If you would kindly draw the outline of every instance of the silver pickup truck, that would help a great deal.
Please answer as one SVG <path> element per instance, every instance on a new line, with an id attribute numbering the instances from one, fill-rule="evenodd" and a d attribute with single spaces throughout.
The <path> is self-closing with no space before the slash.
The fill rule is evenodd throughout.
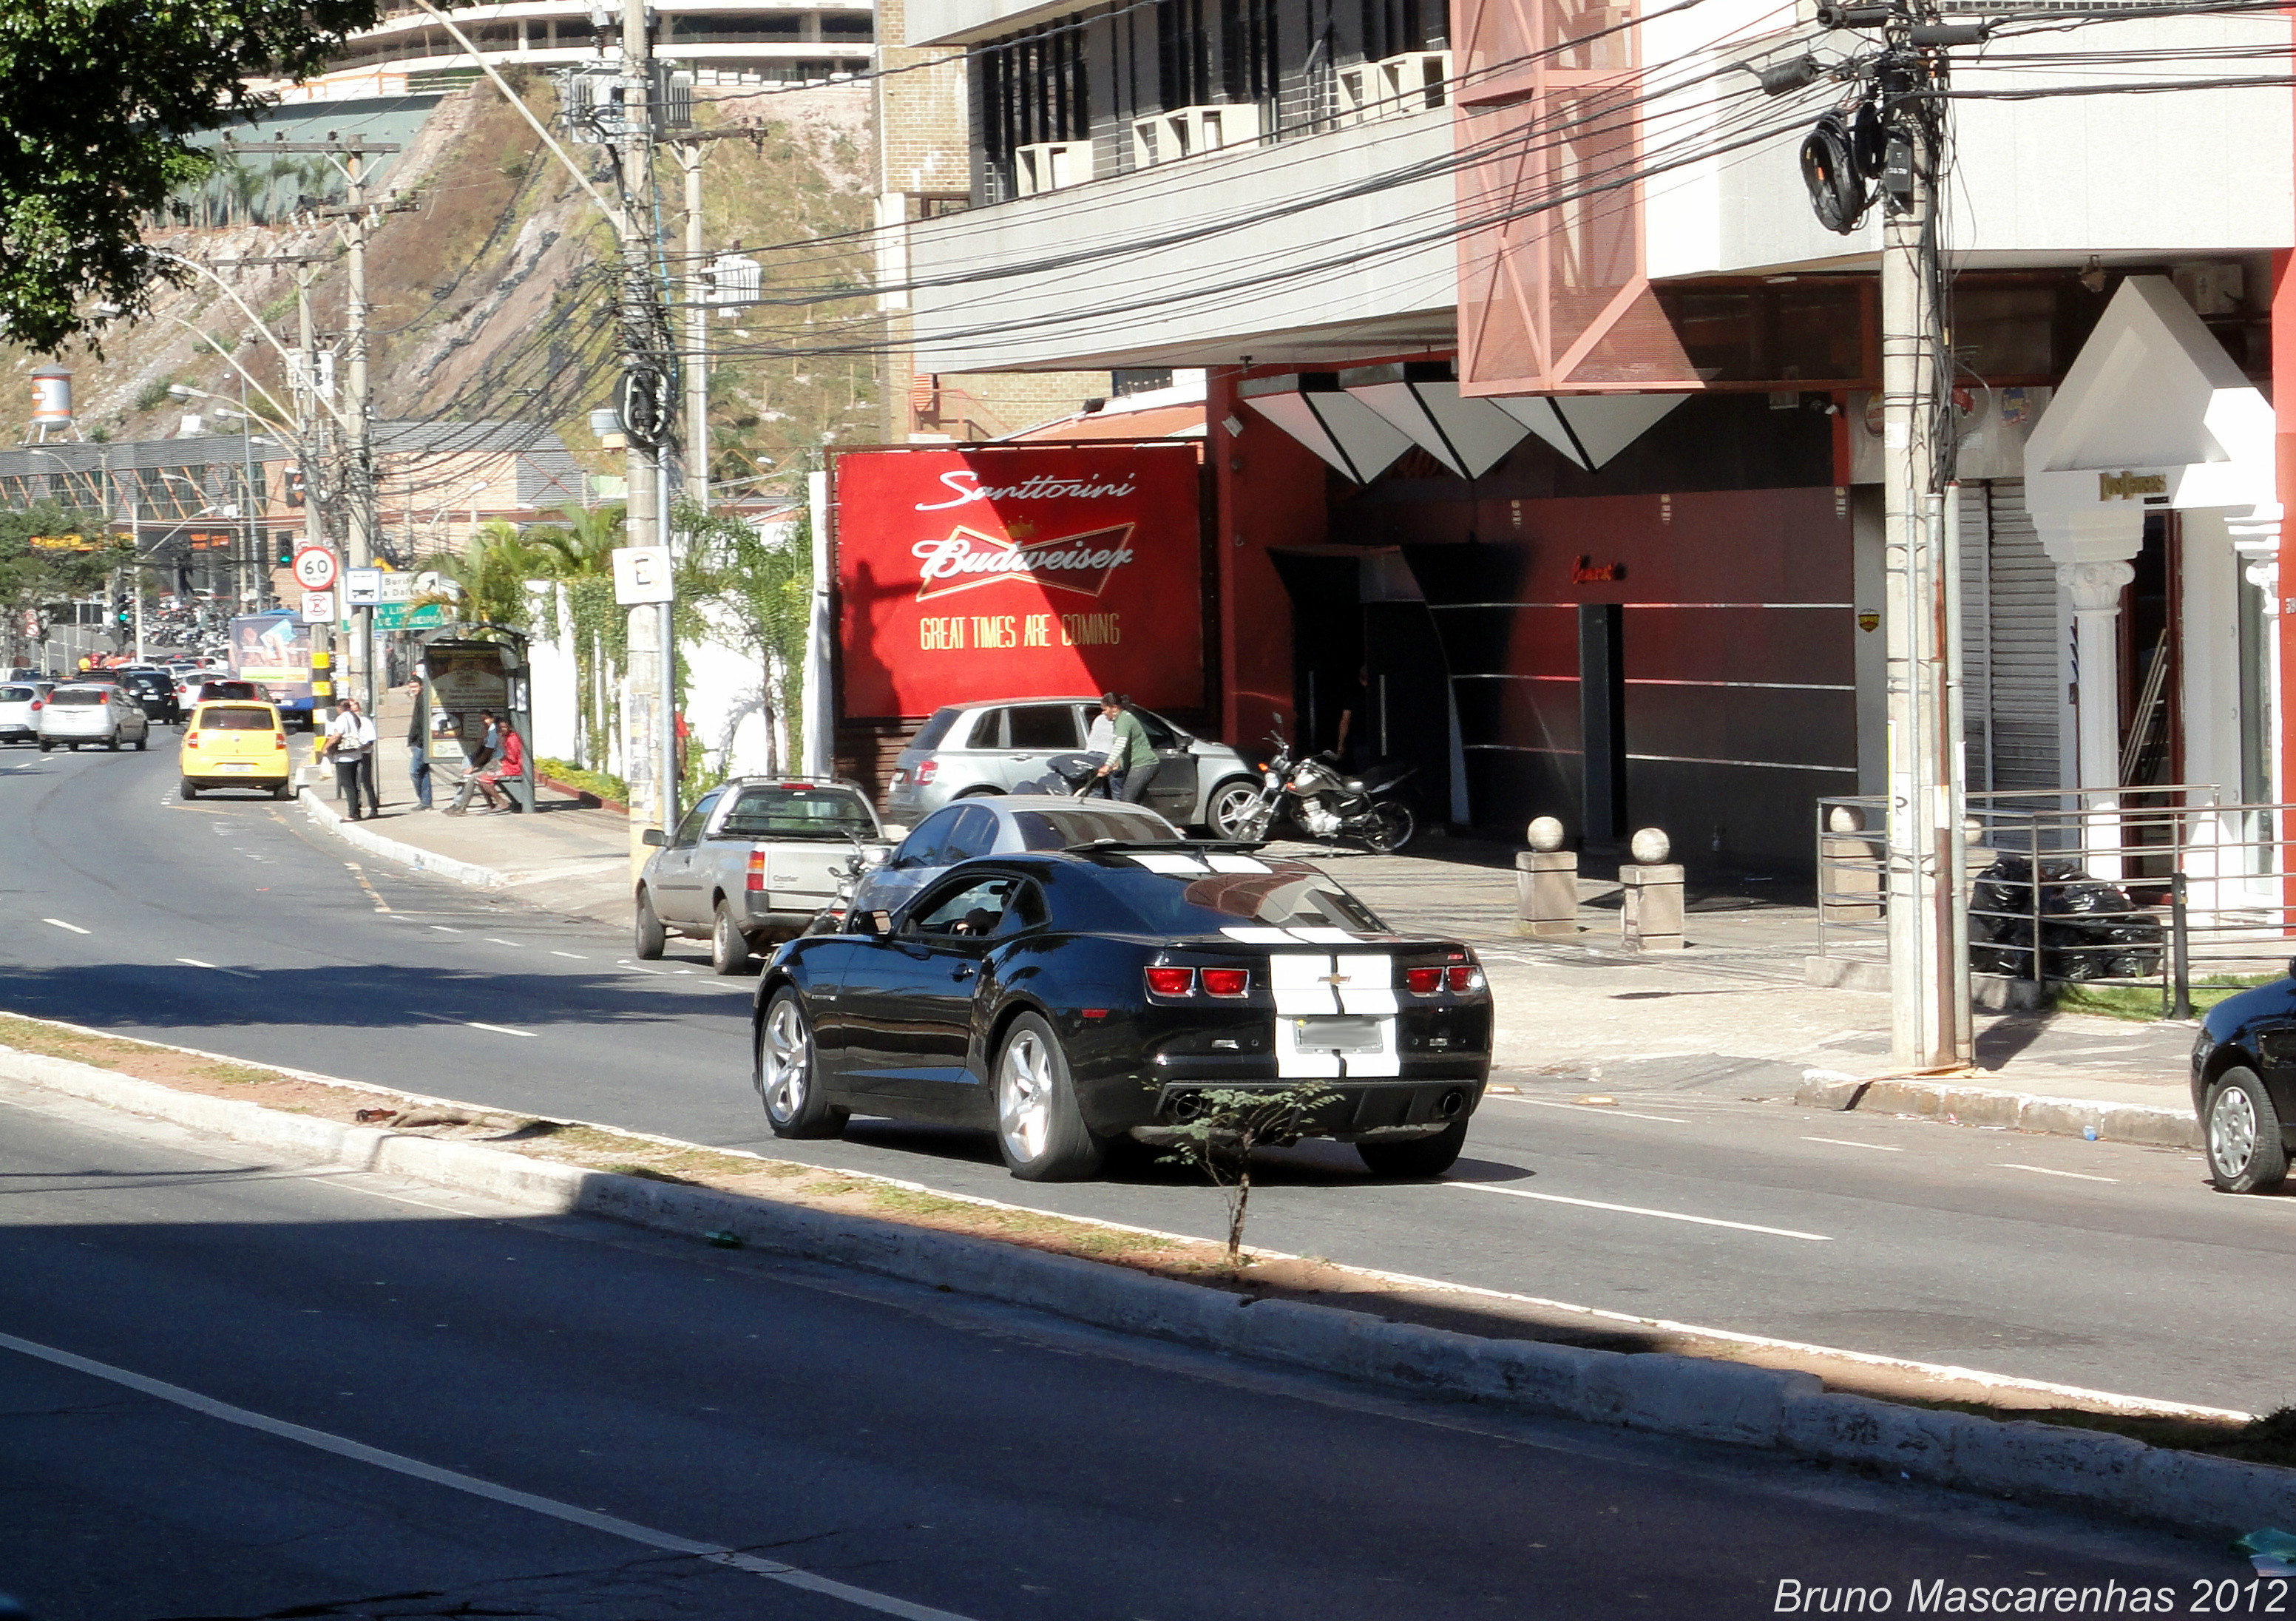
<path id="1" fill-rule="evenodd" d="M 635 950 L 639 959 L 659 959 L 669 934 L 709 938 L 715 971 L 730 976 L 749 970 L 756 951 L 801 933 L 816 913 L 836 897 L 838 881 L 857 853 L 864 864 L 878 862 L 903 831 L 883 828 L 864 793 L 849 783 L 788 776 L 735 778 L 703 795 L 681 820 L 673 836 L 648 829 L 644 842 L 656 847 L 641 872 L 635 898 Z"/>

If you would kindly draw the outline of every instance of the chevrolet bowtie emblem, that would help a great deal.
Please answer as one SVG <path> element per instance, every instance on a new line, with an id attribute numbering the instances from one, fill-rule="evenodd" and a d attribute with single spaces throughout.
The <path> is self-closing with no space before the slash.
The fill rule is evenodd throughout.
<path id="1" fill-rule="evenodd" d="M 1343 986 L 1351 983 L 1351 976 L 1337 972 L 1321 977 L 1320 982 L 1333 987 Z"/>

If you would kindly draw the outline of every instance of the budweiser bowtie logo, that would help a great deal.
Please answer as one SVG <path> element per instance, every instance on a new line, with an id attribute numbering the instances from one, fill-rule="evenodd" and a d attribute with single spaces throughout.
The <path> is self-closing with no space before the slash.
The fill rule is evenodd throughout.
<path id="1" fill-rule="evenodd" d="M 1127 543 L 1135 526 L 1125 524 L 1046 541 L 1021 543 L 959 527 L 945 539 L 917 542 L 911 550 L 921 564 L 918 602 L 1012 579 L 1025 579 L 1044 587 L 1100 597 L 1114 570 L 1136 556 Z"/>

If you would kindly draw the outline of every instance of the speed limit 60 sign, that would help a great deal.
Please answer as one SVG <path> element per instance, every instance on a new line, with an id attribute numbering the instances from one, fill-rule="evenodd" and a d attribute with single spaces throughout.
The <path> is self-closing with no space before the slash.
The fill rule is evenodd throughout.
<path id="1" fill-rule="evenodd" d="M 292 560 L 292 571 L 299 583 L 307 590 L 315 592 L 329 590 L 335 584 L 338 569 L 336 556 L 324 546 L 306 545 L 296 549 Z"/>

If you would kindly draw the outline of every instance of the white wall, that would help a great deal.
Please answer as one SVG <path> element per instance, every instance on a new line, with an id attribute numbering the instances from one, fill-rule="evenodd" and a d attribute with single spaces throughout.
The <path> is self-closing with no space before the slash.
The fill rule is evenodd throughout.
<path id="1" fill-rule="evenodd" d="M 551 581 L 533 580 L 524 583 L 532 610 L 529 621 L 540 626 L 551 624 L 550 600 L 556 599 L 555 622 L 561 634 L 558 639 L 545 640 L 538 634 L 529 644 L 531 724 L 530 750 L 537 757 L 575 758 L 578 747 L 578 667 L 569 639 L 572 618 L 565 604 L 563 587 Z"/>
<path id="2" fill-rule="evenodd" d="M 1440 109 L 1275 144 L 1236 149 L 922 222 L 912 227 L 911 268 L 921 282 L 1198 230 L 1210 219 L 1272 214 L 1243 228 L 1073 266 L 918 289 L 914 295 L 917 370 L 927 373 L 1055 365 L 1079 368 L 1234 364 L 1245 351 L 1262 362 L 1343 360 L 1456 342 L 1456 245 L 1441 233 L 1455 217 L 1454 180 L 1441 164 L 1452 147 L 1451 114 Z M 1422 163 L 1432 175 L 1346 201 L 1313 201 L 1354 182 Z M 1434 241 L 1366 259 L 1365 252 L 1426 234 Z M 1308 269 L 1339 256 L 1357 260 L 1339 268 Z"/>
<path id="3" fill-rule="evenodd" d="M 1956 175 L 1944 200 L 1948 240 L 1964 267 L 2079 263 L 2089 254 L 2207 257 L 2269 250 L 2296 243 L 2296 188 L 2292 188 L 2292 100 L 2284 86 L 2249 89 L 2073 96 L 2031 102 L 1955 101 Z M 1796 157 L 1806 123 L 1761 144 L 1655 178 L 1646 186 L 1649 274 L 1655 278 L 1781 270 L 1869 267 L 1880 244 L 1878 206 L 1854 235 L 1825 232 L 1809 209 Z M 2206 53 L 2288 47 L 2286 18 L 2261 14 L 2112 22 L 1997 42 L 1989 53 L 2177 49 Z M 1954 74 L 1956 91 L 2171 80 L 2265 71 L 2254 63 L 2220 58 L 1988 69 L 1981 51 Z M 1728 106 L 1744 112 L 1746 75 L 1728 73 L 1653 106 L 1652 151 L 1689 137 Z M 1841 92 L 1825 81 L 1761 111 L 1767 119 L 1805 106 L 1812 122 Z M 1644 60 L 1665 61 L 1663 23 L 1651 25 Z M 1700 59 L 1719 68 L 1758 42 L 1744 40 Z"/>

